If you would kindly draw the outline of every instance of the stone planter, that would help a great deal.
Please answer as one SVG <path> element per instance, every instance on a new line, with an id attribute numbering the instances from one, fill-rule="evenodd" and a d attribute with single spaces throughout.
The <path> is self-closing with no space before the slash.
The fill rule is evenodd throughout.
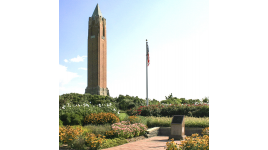
<path id="1" fill-rule="evenodd" d="M 155 128 L 151 128 L 146 131 L 147 135 L 145 136 L 148 138 L 152 137 L 157 136 L 159 135 L 159 131 L 160 127 L 153 127 Z"/>
<path id="2" fill-rule="evenodd" d="M 203 128 L 190 127 L 186 127 L 185 130 L 185 132 L 187 136 L 191 136 L 193 134 L 198 133 L 200 136 L 202 132 L 202 129 L 205 129 Z"/>
<path id="3" fill-rule="evenodd" d="M 170 136 L 171 132 L 171 127 L 153 127 L 155 128 L 151 128 L 147 130 L 147 133 L 148 137 L 159 136 Z M 190 136 L 195 133 L 198 133 L 200 136 L 202 132 L 202 129 L 205 129 L 203 128 L 189 127 L 185 127 L 185 134 L 186 136 Z"/>

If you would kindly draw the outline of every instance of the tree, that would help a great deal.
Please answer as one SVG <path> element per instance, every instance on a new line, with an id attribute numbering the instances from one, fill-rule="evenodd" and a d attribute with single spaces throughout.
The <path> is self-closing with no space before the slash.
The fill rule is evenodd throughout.
<path id="1" fill-rule="evenodd" d="M 209 97 L 205 97 L 203 100 L 203 103 L 209 103 Z"/>

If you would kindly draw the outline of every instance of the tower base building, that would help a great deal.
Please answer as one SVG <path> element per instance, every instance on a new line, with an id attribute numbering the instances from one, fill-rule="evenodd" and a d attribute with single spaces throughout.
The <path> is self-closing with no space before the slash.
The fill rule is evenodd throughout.
<path id="1" fill-rule="evenodd" d="M 103 16 L 98 5 L 98 3 L 91 17 L 89 17 L 88 34 L 88 59 L 87 82 L 87 86 L 85 90 L 85 93 L 89 93 L 93 95 L 102 95 L 106 96 L 109 95 L 109 91 L 107 87 L 107 43 L 106 24 L 106 20 Z"/>
<path id="2" fill-rule="evenodd" d="M 87 88 L 89 87 L 86 88 L 85 93 L 90 93 L 92 95 L 100 95 L 109 96 L 110 95 L 109 92 L 108 88 L 100 88 L 99 86 L 97 87 L 93 87 Z"/>

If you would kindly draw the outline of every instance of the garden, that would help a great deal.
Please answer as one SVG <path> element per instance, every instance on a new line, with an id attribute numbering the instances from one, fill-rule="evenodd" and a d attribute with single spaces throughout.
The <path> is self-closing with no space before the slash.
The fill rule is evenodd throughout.
<path id="1" fill-rule="evenodd" d="M 166 103 L 160 103 L 163 101 L 149 100 L 149 106 L 145 106 L 145 100 L 137 97 L 121 96 L 114 98 L 107 96 L 71 93 L 72 94 L 64 94 L 59 97 L 59 143 L 60 149 L 69 148 L 67 149 L 84 150 L 92 150 L 103 149 L 120 145 L 130 142 L 134 139 L 142 138 L 146 137 L 147 132 L 145 131 L 149 128 L 158 127 L 170 127 L 173 114 L 180 115 L 185 115 L 185 127 L 200 127 L 204 128 L 202 135 L 195 134 L 185 140 L 179 147 L 181 149 L 193 149 L 197 148 L 202 149 L 208 149 L 209 117 L 209 109 L 208 100 L 206 101 L 191 100 L 190 102 L 184 99 L 179 99 L 171 95 L 165 98 Z M 179 148 L 174 141 L 168 142 L 167 143 L 166 149 Z"/>

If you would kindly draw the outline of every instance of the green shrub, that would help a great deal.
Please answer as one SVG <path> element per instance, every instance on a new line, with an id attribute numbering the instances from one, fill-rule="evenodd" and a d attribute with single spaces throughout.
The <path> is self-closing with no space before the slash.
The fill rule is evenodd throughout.
<path id="1" fill-rule="evenodd" d="M 87 129 L 91 132 L 89 133 L 92 133 L 96 135 L 101 134 L 99 135 L 105 136 L 105 133 L 108 131 L 112 130 L 111 125 L 109 124 L 106 124 L 102 125 L 87 125 L 83 127 Z"/>
<path id="2" fill-rule="evenodd" d="M 156 105 L 160 104 L 160 102 L 154 99 L 153 100 L 149 100 L 149 105 Z"/>
<path id="3" fill-rule="evenodd" d="M 127 110 L 127 114 L 130 116 L 134 115 L 149 116 L 157 116 L 155 117 L 166 116 L 171 117 L 175 114 L 179 115 L 183 115 L 193 117 L 209 117 L 209 107 L 207 104 L 191 105 L 180 105 L 176 104 L 166 105 L 161 104 L 157 105 L 153 105 L 145 106 L 141 106 L 135 109 L 133 109 Z"/>
<path id="4" fill-rule="evenodd" d="M 63 123 L 60 119 L 59 117 L 59 126 L 63 126 Z"/>
<path id="5" fill-rule="evenodd" d="M 171 127 L 171 125 L 172 117 L 156 117 L 152 116 L 150 117 L 146 117 L 147 121 L 147 125 L 149 128 L 156 127 Z M 209 127 L 209 117 L 198 118 L 196 117 L 187 117 L 186 115 L 185 120 L 185 127 Z"/>
<path id="6" fill-rule="evenodd" d="M 106 139 L 102 146 L 100 147 L 104 149 L 105 148 L 113 147 L 125 144 L 125 143 L 129 143 L 128 142 L 126 139 L 122 138 L 116 138 L 112 139 Z"/>
<path id="7" fill-rule="evenodd" d="M 185 117 L 185 127 L 202 127 L 206 128 L 204 127 L 209 127 L 209 117 L 204 117 L 200 118 L 194 117 Z"/>
<path id="8" fill-rule="evenodd" d="M 59 96 L 59 106 L 61 109 L 64 105 L 66 106 L 69 102 L 69 105 L 83 105 L 85 103 L 95 105 L 103 104 L 107 104 L 114 103 L 115 101 L 115 99 L 109 96 L 95 95 L 87 94 L 89 93 L 83 94 L 74 93 L 70 93 L 68 94 L 64 94 Z"/>
<path id="9" fill-rule="evenodd" d="M 147 121 L 148 119 L 146 117 L 142 116 L 137 116 L 139 117 L 141 121 L 139 122 L 145 125 L 147 125 Z"/>
<path id="10" fill-rule="evenodd" d="M 73 105 L 65 106 L 59 109 L 59 118 L 63 121 L 63 125 L 85 125 L 84 122 L 85 117 L 90 115 L 91 114 L 104 112 L 117 113 L 118 111 L 115 106 L 114 107 L 111 103 L 111 106 L 104 106 L 106 105 L 100 106 L 94 106 L 90 104 L 85 104 L 81 106 L 79 105 L 75 106 Z"/>
<path id="11" fill-rule="evenodd" d="M 147 117 L 147 125 L 149 128 L 156 127 L 170 127 L 171 125 L 172 118 L 170 117 Z"/>
<path id="12" fill-rule="evenodd" d="M 127 121 L 129 116 L 125 113 L 121 113 L 117 116 L 119 116 L 120 121 Z"/>
<path id="13" fill-rule="evenodd" d="M 163 100 L 159 103 L 164 104 L 181 104 L 182 100 L 177 98 L 178 97 L 173 97 L 172 93 L 168 96 L 169 97 L 165 96 L 166 100 Z"/>
<path id="14" fill-rule="evenodd" d="M 81 114 L 70 113 L 67 113 L 63 114 L 61 117 L 60 115 L 60 119 L 63 121 L 63 125 L 83 125 L 83 119 L 84 121 L 83 117 L 84 118 Z"/>
<path id="15" fill-rule="evenodd" d="M 143 99 L 139 98 L 136 96 L 137 97 L 127 95 L 125 96 L 121 95 L 120 94 L 118 98 L 115 98 L 115 102 L 118 103 L 118 108 L 121 110 L 125 110 L 133 108 L 140 106 L 142 106 L 146 105 L 146 101 Z"/>
<path id="16" fill-rule="evenodd" d="M 73 148 L 79 150 L 88 150 L 88 147 L 87 149 L 86 144 L 84 136 L 79 136 L 78 138 L 74 140 L 72 147 Z"/>

